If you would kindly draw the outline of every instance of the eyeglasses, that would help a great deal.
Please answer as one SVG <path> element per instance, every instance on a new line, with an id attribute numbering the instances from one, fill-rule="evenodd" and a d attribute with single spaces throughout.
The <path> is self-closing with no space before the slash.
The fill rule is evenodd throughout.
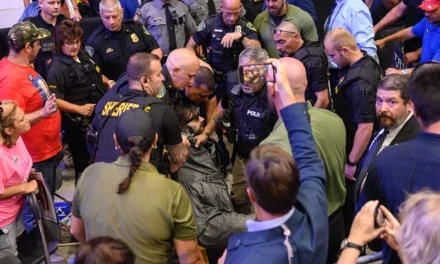
<path id="1" fill-rule="evenodd" d="M 64 42 L 65 45 L 72 46 L 77 45 L 81 45 L 81 40 L 72 41 L 68 41 L 68 40 Z"/>
<path id="2" fill-rule="evenodd" d="M 274 35 L 278 35 L 284 32 L 284 33 L 297 34 L 299 33 L 295 32 L 289 31 L 279 29 L 275 29 L 273 32 Z"/>

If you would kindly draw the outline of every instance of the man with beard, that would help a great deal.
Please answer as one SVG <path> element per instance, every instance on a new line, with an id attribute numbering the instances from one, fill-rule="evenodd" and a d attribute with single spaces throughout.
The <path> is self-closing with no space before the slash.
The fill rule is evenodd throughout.
<path id="1" fill-rule="evenodd" d="M 406 77 L 396 74 L 392 74 L 382 79 L 379 83 L 376 98 L 376 115 L 382 129 L 378 133 L 370 145 L 368 151 L 363 160 L 356 180 L 355 191 L 355 195 L 360 194 L 360 200 L 356 207 L 359 211 L 371 194 L 362 190 L 367 181 L 369 169 L 375 165 L 376 156 L 386 147 L 390 145 L 395 145 L 411 139 L 415 138 L 420 130 L 420 127 L 412 112 L 413 108 L 408 93 L 408 82 Z"/>
<path id="2" fill-rule="evenodd" d="M 275 28 L 280 25 L 284 21 L 292 21 L 299 29 L 298 33 L 306 40 L 315 41 L 319 40 L 316 27 L 312 18 L 309 14 L 296 6 L 287 4 L 285 0 L 266 0 L 267 9 L 256 17 L 254 24 L 261 39 L 264 50 L 267 50 L 271 58 L 278 58 L 279 55 L 273 36 Z"/>
<path id="3" fill-rule="evenodd" d="M 184 188 L 190 198 L 196 220 L 197 234 L 199 244 L 206 248 L 208 257 L 210 263 L 215 263 L 225 249 L 230 236 L 247 231 L 245 222 L 254 216 L 235 213 L 229 194 L 227 185 L 223 179 L 223 175 L 220 170 L 215 161 L 216 156 L 214 142 L 211 140 L 200 147 L 196 146 L 197 141 L 195 137 L 202 134 L 204 130 L 204 118 L 199 115 L 195 106 L 188 104 L 180 104 L 174 108 L 183 135 L 187 136 L 191 143 L 190 154 L 186 162 L 177 172 L 179 182 Z"/>

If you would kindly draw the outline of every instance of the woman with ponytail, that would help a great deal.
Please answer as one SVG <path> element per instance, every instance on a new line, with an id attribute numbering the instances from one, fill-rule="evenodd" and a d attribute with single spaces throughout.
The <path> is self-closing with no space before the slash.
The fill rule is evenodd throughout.
<path id="1" fill-rule="evenodd" d="M 180 263 L 202 263 L 203 259 L 197 245 L 195 224 L 189 199 L 182 187 L 177 183 L 158 173 L 157 169 L 150 163 L 150 156 L 152 149 L 157 147 L 157 131 L 152 118 L 150 114 L 141 109 L 131 109 L 123 113 L 118 119 L 114 136 L 115 148 L 119 150 L 121 154 L 117 161 L 110 163 L 99 162 L 91 165 L 83 173 L 76 188 L 72 208 L 71 233 L 81 242 L 100 236 L 112 236 L 125 242 L 133 251 L 136 256 L 136 263 L 170 263 L 172 258 L 172 243 L 176 249 Z"/>

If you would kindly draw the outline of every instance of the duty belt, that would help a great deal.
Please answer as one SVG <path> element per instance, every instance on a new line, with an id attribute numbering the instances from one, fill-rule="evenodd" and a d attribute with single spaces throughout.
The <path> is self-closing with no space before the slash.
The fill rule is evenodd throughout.
<path id="1" fill-rule="evenodd" d="M 216 82 L 221 82 L 227 79 L 227 73 L 223 73 L 225 72 L 219 70 L 213 69 L 215 78 L 216 80 Z"/>

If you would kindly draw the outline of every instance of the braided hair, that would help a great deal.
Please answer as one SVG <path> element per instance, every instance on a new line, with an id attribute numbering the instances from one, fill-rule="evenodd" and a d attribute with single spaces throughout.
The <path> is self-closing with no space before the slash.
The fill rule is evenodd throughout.
<path id="1" fill-rule="evenodd" d="M 150 149 L 154 141 L 154 138 L 149 142 L 142 136 L 135 135 L 137 136 L 130 136 L 126 141 L 121 143 L 121 148 L 124 154 L 129 156 L 130 160 L 130 169 L 128 175 L 119 185 L 117 194 L 123 194 L 129 187 L 131 180 L 134 174 L 138 169 L 142 162 L 142 158 L 145 153 Z"/>

